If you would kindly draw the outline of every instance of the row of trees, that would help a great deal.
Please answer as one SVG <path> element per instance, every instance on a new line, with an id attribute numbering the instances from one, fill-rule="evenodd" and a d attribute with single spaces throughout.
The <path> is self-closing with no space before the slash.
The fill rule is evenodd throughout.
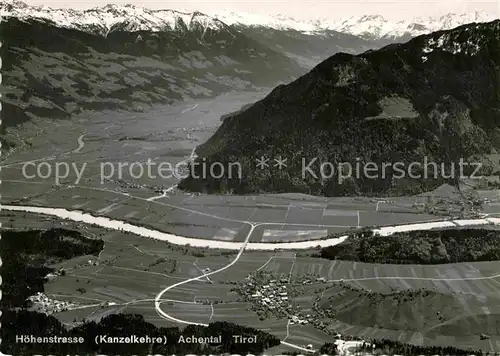
<path id="1" fill-rule="evenodd" d="M 444 346 L 420 346 L 402 343 L 398 341 L 383 339 L 366 342 L 359 347 L 359 351 L 368 351 L 374 355 L 396 355 L 415 356 L 430 355 L 449 356 L 472 355 L 484 355 L 485 353 L 479 350 L 466 350 L 450 346 L 442 347 Z"/>
<path id="2" fill-rule="evenodd" d="M 388 236 L 376 236 L 372 232 L 364 230 L 353 234 L 347 240 L 340 244 L 323 248 L 319 254 L 321 258 L 336 259 L 374 263 L 403 264 L 434 264 L 468 262 L 500 260 L 500 231 L 484 229 L 445 229 L 441 230 L 416 231 L 399 233 Z"/>
<path id="3" fill-rule="evenodd" d="M 0 303 L 3 307 L 19 307 L 24 305 L 26 298 L 38 292 L 44 292 L 45 275 L 55 270 L 47 266 L 48 263 L 55 263 L 78 256 L 87 255 L 98 255 L 104 245 L 103 240 L 88 239 L 77 231 L 57 228 L 46 230 L 4 231 L 0 240 L 0 246 L 2 253 L 2 264 L 0 268 L 2 279 L 2 297 Z"/>

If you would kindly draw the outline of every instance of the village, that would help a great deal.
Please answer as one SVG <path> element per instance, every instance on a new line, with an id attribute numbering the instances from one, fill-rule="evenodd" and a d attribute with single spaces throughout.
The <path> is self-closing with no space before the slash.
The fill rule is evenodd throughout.
<path id="1" fill-rule="evenodd" d="M 305 313 L 297 306 L 293 306 L 293 298 L 298 296 L 307 288 L 311 288 L 313 285 L 320 286 L 327 283 L 326 279 L 313 274 L 306 274 L 295 278 L 292 282 L 288 276 L 281 276 L 278 278 L 270 273 L 259 271 L 248 276 L 241 282 L 237 286 L 234 290 L 246 301 L 250 303 L 252 310 L 256 312 L 262 320 L 271 315 L 280 318 L 288 318 L 288 326 L 295 325 L 311 325 L 320 330 L 332 335 L 337 346 L 339 354 L 344 355 L 350 354 L 350 350 L 355 349 L 366 342 L 362 339 L 340 334 L 331 330 L 326 322 L 322 321 L 321 313 L 324 312 L 316 307 L 319 301 L 319 296 L 313 302 L 313 309 L 309 312 Z M 313 349 L 313 344 L 303 345 L 306 349 Z"/>
<path id="2" fill-rule="evenodd" d="M 27 298 L 27 300 L 33 304 L 31 306 L 33 310 L 49 315 L 51 314 L 68 310 L 75 306 L 74 304 L 64 301 L 60 301 L 50 298 L 42 292 L 39 292 Z"/>
<path id="3" fill-rule="evenodd" d="M 32 295 L 26 299 L 32 310 L 49 315 L 60 312 L 81 308 L 82 305 L 64 301 L 57 300 L 48 296 L 42 292 L 37 292 L 36 294 Z M 62 268 L 59 269 L 47 274 L 45 277 L 46 282 L 51 282 L 61 276 L 66 276 L 66 270 Z M 90 266 L 98 266 L 99 262 L 98 259 L 92 258 L 91 259 L 85 260 L 77 264 L 74 268 L 80 268 Z M 102 308 L 116 304 L 113 302 L 102 302 L 95 305 Z M 78 292 L 85 293 L 85 288 L 82 287 L 77 289 Z M 83 307 L 88 307 L 84 305 Z"/>
<path id="4" fill-rule="evenodd" d="M 325 278 L 307 274 L 294 279 L 293 284 L 288 276 L 282 276 L 279 278 L 275 278 L 269 273 L 261 272 L 257 272 L 246 277 L 238 286 L 236 290 L 243 298 L 246 301 L 250 302 L 253 310 L 257 312 L 262 319 L 269 313 L 280 318 L 288 318 L 290 325 L 298 324 L 302 325 L 311 324 L 319 327 L 321 323 L 315 315 L 302 313 L 300 307 L 292 305 L 293 298 L 297 296 L 301 293 L 301 289 L 308 285 L 328 282 Z M 335 336 L 340 337 L 340 335 Z"/>
<path id="5" fill-rule="evenodd" d="M 77 309 L 84 307 L 84 308 L 89 306 L 85 305 L 80 305 L 72 303 L 66 301 L 62 301 L 51 298 L 42 292 L 39 292 L 27 298 L 27 301 L 31 303 L 31 309 L 35 311 L 49 315 L 60 312 Z M 117 304 L 114 302 L 102 302 L 94 305 L 102 308 L 115 305 Z"/>

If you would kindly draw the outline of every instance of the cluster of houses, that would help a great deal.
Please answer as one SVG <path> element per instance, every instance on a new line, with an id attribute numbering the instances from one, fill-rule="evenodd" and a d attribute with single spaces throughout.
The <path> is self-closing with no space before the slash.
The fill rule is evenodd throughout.
<path id="1" fill-rule="evenodd" d="M 303 285 L 321 282 L 326 284 L 326 279 L 322 277 L 304 276 L 298 278 L 294 280 L 294 284 L 290 284 L 289 278 L 270 279 L 266 276 L 256 275 L 251 275 L 247 277 L 242 285 L 240 285 L 239 292 L 244 298 L 252 303 L 256 309 L 265 310 L 282 317 L 287 317 L 290 325 L 297 324 L 304 325 L 314 322 L 314 318 L 310 314 L 306 315 L 302 315 L 299 308 L 293 306 L 292 299 L 294 289 Z"/>
<path id="2" fill-rule="evenodd" d="M 44 313 L 48 315 L 54 313 L 64 311 L 69 309 L 73 304 L 68 302 L 62 301 L 58 301 L 50 298 L 43 293 L 39 292 L 34 295 L 27 298 L 32 304 L 33 309 L 39 312 Z"/>
<path id="3" fill-rule="evenodd" d="M 438 188 L 439 192 L 435 195 L 428 194 L 421 196 L 422 200 L 414 202 L 413 207 L 420 208 L 432 214 L 441 215 L 451 215 L 454 219 L 463 218 L 474 218 L 481 214 L 483 206 L 491 203 L 491 199 L 476 196 L 472 194 L 465 192 L 465 194 L 458 194 L 455 188 L 448 185 L 445 185 Z"/>
<path id="4" fill-rule="evenodd" d="M 289 283 L 287 278 L 269 280 L 266 276 L 258 274 L 256 275 L 250 275 L 246 277 L 242 284 L 239 285 L 238 293 L 243 296 L 246 300 L 251 301 L 253 305 L 262 310 L 270 310 L 276 313 L 288 315 L 290 311 L 289 292 L 286 287 Z"/>
<path id="5" fill-rule="evenodd" d="M 321 298 L 317 297 L 313 306 L 313 313 L 307 314 L 301 311 L 299 307 L 294 307 L 292 301 L 294 295 L 306 285 L 322 283 L 327 283 L 326 278 L 311 274 L 307 274 L 295 277 L 292 285 L 288 278 L 273 279 L 266 273 L 259 273 L 248 276 L 239 287 L 238 292 L 247 300 L 253 304 L 255 310 L 267 310 L 280 317 L 287 317 L 289 325 L 304 325 L 309 324 L 318 329 L 329 333 L 328 324 L 321 315 L 325 311 L 319 307 L 319 302 Z M 344 342 L 341 334 L 337 333 L 333 336 L 337 343 Z M 304 345 L 308 349 L 312 349 L 312 345 Z"/>
<path id="6" fill-rule="evenodd" d="M 289 304 L 289 298 L 286 284 L 288 283 L 288 279 L 282 279 L 280 280 L 271 280 L 268 284 L 264 284 L 261 288 L 256 290 L 251 296 L 253 298 L 259 303 L 265 306 L 269 309 L 273 309 L 281 307 L 284 307 Z"/>
<path id="7" fill-rule="evenodd" d="M 64 301 L 60 301 L 50 298 L 42 292 L 39 292 L 26 299 L 32 303 L 31 308 L 36 311 L 42 313 L 49 315 L 55 313 L 73 309 L 78 306 L 76 304 Z M 118 303 L 107 301 L 97 304 L 102 308 L 116 305 Z"/>

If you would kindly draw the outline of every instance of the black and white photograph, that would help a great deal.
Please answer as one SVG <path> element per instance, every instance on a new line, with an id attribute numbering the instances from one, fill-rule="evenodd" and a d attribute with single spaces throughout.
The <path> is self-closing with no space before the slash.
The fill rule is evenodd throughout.
<path id="1" fill-rule="evenodd" d="M 61 0 L 1 0 L 0 5 L 0 233 L 1 281 L 0 354 L 18 356 L 46 355 L 309 356 L 343 356 L 500 355 L 500 2 L 496 0 L 322 0 L 218 1 L 90 0 L 71 2 Z"/>

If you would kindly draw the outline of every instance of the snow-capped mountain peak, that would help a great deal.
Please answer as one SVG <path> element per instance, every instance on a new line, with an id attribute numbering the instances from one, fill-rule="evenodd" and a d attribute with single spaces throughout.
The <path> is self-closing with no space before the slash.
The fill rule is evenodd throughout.
<path id="1" fill-rule="evenodd" d="M 272 15 L 265 15 L 241 12 L 238 13 L 226 10 L 222 10 L 214 13 L 210 13 L 211 16 L 220 20 L 229 25 L 237 25 L 249 27 L 264 27 L 279 30 L 293 30 L 306 33 L 309 32 L 315 32 L 322 29 L 321 24 L 317 24 L 312 21 L 301 21 L 282 14 Z"/>
<path id="2" fill-rule="evenodd" d="M 477 11 L 471 13 L 461 14 L 449 13 L 438 17 L 420 18 L 416 18 L 410 21 L 390 21 L 381 16 L 366 16 L 352 17 L 335 22 L 331 22 L 329 28 L 341 32 L 367 38 L 395 38 L 407 35 L 412 37 L 441 30 L 451 29 L 468 23 L 493 21 L 496 17 L 483 11 Z"/>
<path id="3" fill-rule="evenodd" d="M 189 29 L 199 25 L 204 29 L 212 29 L 219 30 L 228 25 L 238 25 L 248 27 L 262 27 L 280 30 L 293 30 L 305 33 L 312 33 L 316 34 L 329 30 L 345 33 L 369 39 L 392 39 L 405 36 L 412 37 L 440 30 L 450 29 L 467 23 L 492 21 L 496 17 L 485 12 L 475 12 L 464 14 L 457 14 L 451 13 L 437 17 L 425 18 L 417 18 L 411 21 L 390 21 L 379 15 L 366 15 L 335 20 L 323 18 L 318 18 L 314 20 L 299 20 L 283 14 L 273 15 L 264 15 L 222 10 L 215 13 L 205 14 L 197 11 L 192 12 L 173 10 L 153 10 L 133 5 L 120 5 L 110 4 L 85 10 L 58 9 L 42 6 L 31 6 L 19 0 L 9 0 L 0 2 L 0 17 L 16 17 L 22 20 L 31 19 L 41 19 L 50 21 L 61 27 L 78 29 L 90 32 L 95 32 L 105 35 L 114 28 L 130 31 L 148 30 L 153 31 L 159 31 L 178 28 L 182 23 Z"/>
<path id="4" fill-rule="evenodd" d="M 390 21 L 379 15 L 366 15 L 346 18 L 335 20 L 323 18 L 319 18 L 312 20 L 301 21 L 284 15 L 259 15 L 243 13 L 236 13 L 228 11 L 222 11 L 210 14 L 229 25 L 237 25 L 253 27 L 266 27 L 281 30 L 294 30 L 309 33 L 315 33 L 328 30 L 331 30 L 371 39 L 392 38 L 396 38 L 408 35 L 412 37 L 440 30 L 450 29 L 465 24 L 475 22 L 486 22 L 494 20 L 495 16 L 482 12 L 476 12 L 464 14 L 458 14 L 450 13 L 439 17 L 419 18 L 409 21 Z"/>
<path id="5" fill-rule="evenodd" d="M 15 17 L 21 20 L 36 19 L 50 21 L 63 28 L 73 28 L 89 32 L 97 32 L 104 35 L 117 25 L 122 29 L 130 31 L 139 31 L 143 30 L 158 31 L 169 29 L 176 29 L 182 22 L 189 29 L 197 25 L 216 30 L 224 28 L 225 24 L 214 18 L 199 12 L 187 12 L 167 9 L 163 10 L 152 10 L 130 4 L 122 5 L 110 4 L 85 10 L 61 9 L 56 9 L 44 6 L 32 6 L 17 0 L 9 0 L 0 2 L 0 17 Z"/>

